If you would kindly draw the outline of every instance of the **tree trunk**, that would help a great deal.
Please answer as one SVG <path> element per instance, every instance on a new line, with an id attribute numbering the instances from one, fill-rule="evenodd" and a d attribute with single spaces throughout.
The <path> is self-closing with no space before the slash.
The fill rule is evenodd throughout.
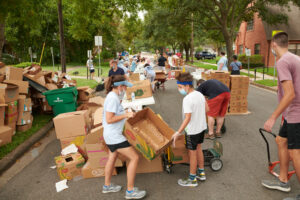
<path id="1" fill-rule="evenodd" d="M 189 62 L 189 52 L 190 48 L 189 45 L 185 44 L 184 43 L 184 47 L 186 54 L 186 62 Z"/>
<path id="2" fill-rule="evenodd" d="M 1 23 L 0 24 L 0 59 L 2 58 L 2 54 L 5 40 L 5 22 Z"/>
<path id="3" fill-rule="evenodd" d="M 62 5 L 62 0 L 58 0 L 57 2 L 58 8 L 58 16 L 59 26 L 60 42 L 60 46 L 61 62 L 62 72 L 65 73 L 66 73 L 66 66 L 65 49 L 64 32 L 63 26 L 63 22 Z"/>
<path id="4" fill-rule="evenodd" d="M 191 21 L 192 19 L 191 24 L 191 55 L 190 53 L 191 57 L 191 62 L 193 65 L 194 59 L 194 54 L 193 56 L 194 52 L 194 27 L 193 16 L 193 12 L 191 15 Z"/>
<path id="5" fill-rule="evenodd" d="M 227 55 L 228 61 L 228 66 L 231 63 L 233 54 L 233 48 L 232 50 L 233 42 L 233 35 L 226 30 L 226 27 L 225 30 L 222 30 L 223 35 L 225 40 L 226 46 Z"/>

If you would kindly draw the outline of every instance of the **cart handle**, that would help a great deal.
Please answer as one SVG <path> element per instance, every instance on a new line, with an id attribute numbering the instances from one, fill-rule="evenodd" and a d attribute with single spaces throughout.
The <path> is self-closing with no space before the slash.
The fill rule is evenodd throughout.
<path id="1" fill-rule="evenodd" d="M 273 133 L 265 130 L 266 129 L 260 128 L 259 131 L 261 134 L 263 138 L 266 143 L 267 149 L 267 153 L 269 165 L 270 166 L 272 165 L 270 157 L 270 152 L 268 140 L 266 138 L 264 132 L 267 133 L 271 134 L 272 136 L 276 138 L 276 134 Z"/>

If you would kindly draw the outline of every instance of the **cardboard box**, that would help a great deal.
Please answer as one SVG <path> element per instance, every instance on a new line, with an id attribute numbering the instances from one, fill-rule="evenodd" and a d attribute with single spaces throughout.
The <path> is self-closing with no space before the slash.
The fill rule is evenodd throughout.
<path id="1" fill-rule="evenodd" d="M 211 78 L 211 74 L 206 72 L 202 72 L 201 76 L 202 74 L 202 79 L 207 80 L 213 79 Z"/>
<path id="2" fill-rule="evenodd" d="M 135 117 L 127 120 L 125 124 L 125 130 L 124 134 L 127 138 L 130 144 L 143 154 L 144 157 L 149 160 L 152 160 L 161 153 L 171 144 L 172 135 L 176 132 L 172 129 L 159 117 L 149 108 L 143 110 L 136 113 Z"/>
<path id="3" fill-rule="evenodd" d="M 245 101 L 241 100 L 243 101 L 230 101 L 230 106 L 235 107 L 241 107 L 239 106 L 244 107 L 248 107 L 248 102 L 244 100 Z"/>
<path id="4" fill-rule="evenodd" d="M 7 106 L 5 110 L 5 124 L 9 124 L 12 123 L 17 122 L 18 118 L 18 101 L 12 101 L 14 102 L 7 103 Z"/>
<path id="5" fill-rule="evenodd" d="M 17 131 L 22 132 L 26 131 L 30 129 L 31 129 L 32 125 L 32 121 L 31 123 L 24 125 L 17 125 L 16 127 Z M 33 121 L 33 116 L 32 119 Z"/>
<path id="6" fill-rule="evenodd" d="M 247 95 L 232 95 L 231 93 L 231 97 L 230 101 L 247 101 Z"/>
<path id="7" fill-rule="evenodd" d="M 26 111 L 28 112 L 23 112 L 18 114 L 17 126 L 18 125 L 24 125 L 32 123 L 32 120 L 33 118 L 30 111 Z"/>
<path id="8" fill-rule="evenodd" d="M 83 157 L 80 153 L 72 153 L 74 154 L 69 154 L 65 156 L 61 156 L 55 157 L 55 161 L 57 170 L 57 172 L 61 180 L 65 179 L 70 180 L 77 176 L 81 175 L 81 170 L 85 163 L 85 161 Z"/>
<path id="9" fill-rule="evenodd" d="M 0 146 L 2 146 L 6 144 L 11 143 L 12 140 L 13 130 L 11 127 L 7 126 L 0 126 L 0 139 L 1 141 Z"/>
<path id="10" fill-rule="evenodd" d="M 93 88 L 92 90 L 91 88 L 87 86 L 82 86 L 84 87 L 79 87 L 77 88 L 78 92 L 78 100 L 81 101 L 88 101 L 91 96 L 93 92 Z"/>
<path id="11" fill-rule="evenodd" d="M 229 72 L 221 71 L 211 71 L 211 79 L 218 79 L 216 80 L 220 79 L 224 79 L 225 77 L 225 79 L 230 77 L 230 73 Z"/>
<path id="12" fill-rule="evenodd" d="M 93 125 L 95 127 L 101 126 L 102 125 L 103 113 L 103 107 L 101 107 L 97 109 L 93 115 L 94 122 Z"/>
<path id="13" fill-rule="evenodd" d="M 6 79 L 9 80 L 18 80 L 22 81 L 23 79 L 23 69 L 21 68 L 19 68 L 7 66 L 6 69 Z"/>
<path id="14" fill-rule="evenodd" d="M 5 75 L 4 74 L 0 74 L 0 83 L 2 83 L 5 79 Z"/>
<path id="15" fill-rule="evenodd" d="M 237 89 L 231 90 L 231 95 L 238 96 L 236 95 L 243 96 L 248 95 L 248 88 L 244 88 L 246 89 Z"/>
<path id="16" fill-rule="evenodd" d="M 105 143 L 103 136 L 103 127 L 97 127 L 99 128 L 92 129 L 90 133 L 87 135 L 86 140 L 86 146 L 87 154 L 89 159 L 88 160 L 93 168 L 105 167 L 106 164 L 108 159 L 108 148 Z M 120 159 L 116 159 L 115 167 L 122 167 L 123 165 L 122 161 Z"/>
<path id="17" fill-rule="evenodd" d="M 154 159 L 150 162 L 146 159 L 140 154 L 139 155 L 139 162 L 136 171 L 136 173 L 148 173 L 163 172 L 163 165 L 161 156 L 159 156 Z M 129 162 L 129 161 L 127 161 L 126 164 L 127 167 Z"/>
<path id="18" fill-rule="evenodd" d="M 180 136 L 176 141 L 175 147 L 172 146 L 170 153 L 171 159 L 173 164 L 189 163 L 189 155 L 188 151 L 185 146 L 185 140 L 184 136 Z"/>
<path id="19" fill-rule="evenodd" d="M 62 138 L 60 140 L 61 147 L 62 149 L 70 145 L 71 144 L 75 144 L 77 147 L 79 152 L 85 157 L 87 155 L 86 153 L 86 149 L 85 142 L 86 136 L 74 136 L 76 137 Z"/>
<path id="20" fill-rule="evenodd" d="M 58 89 L 57 85 L 52 83 L 48 83 L 45 85 L 47 89 L 52 90 Z"/>
<path id="21" fill-rule="evenodd" d="M 140 81 L 140 74 L 138 73 L 135 73 L 131 74 L 129 78 L 131 80 L 129 81 L 137 82 L 135 81 Z"/>
<path id="22" fill-rule="evenodd" d="M 16 133 L 16 122 L 12 122 L 14 123 L 7 124 L 4 126 L 9 126 L 12 130 L 14 136 Z"/>
<path id="23" fill-rule="evenodd" d="M 176 79 L 177 75 L 178 77 L 181 72 L 181 70 L 171 70 L 170 72 L 169 70 L 168 77 L 170 79 Z"/>
<path id="24" fill-rule="evenodd" d="M 32 105 L 31 98 L 26 98 L 26 96 L 24 95 L 20 95 L 18 99 L 18 111 L 19 113 L 25 111 L 25 112 L 30 111 L 32 111 Z"/>
<path id="25" fill-rule="evenodd" d="M 5 103 L 12 102 L 17 100 L 19 96 L 19 89 L 17 85 L 11 84 L 0 84 L 0 96 L 3 95 L 4 95 L 5 101 Z"/>
<path id="26" fill-rule="evenodd" d="M 90 129 L 90 125 L 89 112 L 86 110 L 83 111 L 78 111 L 60 114 L 53 119 L 54 124 L 57 138 L 59 139 L 64 138 L 79 136 L 86 135 Z"/>
<path id="27" fill-rule="evenodd" d="M 105 98 L 104 98 L 100 96 L 96 96 L 98 97 L 94 97 L 89 99 L 89 103 L 93 103 L 98 104 L 98 105 L 103 107 L 104 106 Z"/>
<path id="28" fill-rule="evenodd" d="M 133 91 L 135 94 L 135 98 L 138 99 L 142 98 L 151 97 L 152 95 L 152 89 L 151 84 L 149 80 L 145 80 L 143 81 L 135 82 L 133 86 L 134 87 L 129 88 L 129 87 L 127 88 L 126 93 L 127 99 L 131 100 L 131 95 Z"/>
<path id="29" fill-rule="evenodd" d="M 156 80 L 161 80 L 166 79 L 166 77 L 165 72 L 161 71 L 156 71 L 155 81 Z"/>
<path id="30" fill-rule="evenodd" d="M 230 106 L 229 113 L 244 113 L 248 112 L 248 107 L 247 106 L 243 107 L 242 106 L 234 107 Z"/>
<path id="31" fill-rule="evenodd" d="M 92 167 L 89 161 L 87 161 L 87 162 L 83 167 L 81 171 L 83 177 L 86 178 L 92 178 L 101 177 L 105 176 L 105 169 L 104 167 L 100 167 L 96 168 Z M 113 175 L 117 175 L 117 173 L 116 168 L 114 168 L 112 176 Z"/>
<path id="32" fill-rule="evenodd" d="M 4 125 L 5 113 L 5 105 L 0 105 L 0 126 L 3 126 Z"/>
<path id="33" fill-rule="evenodd" d="M 30 66 L 25 68 L 24 70 L 24 74 L 36 75 L 37 74 L 42 71 L 42 70 L 41 66 L 34 64 L 33 64 Z"/>
<path id="34" fill-rule="evenodd" d="M 4 83 L 8 83 L 16 85 L 19 87 L 19 93 L 22 94 L 28 94 L 29 87 L 29 83 L 28 81 L 16 80 L 5 80 Z"/>

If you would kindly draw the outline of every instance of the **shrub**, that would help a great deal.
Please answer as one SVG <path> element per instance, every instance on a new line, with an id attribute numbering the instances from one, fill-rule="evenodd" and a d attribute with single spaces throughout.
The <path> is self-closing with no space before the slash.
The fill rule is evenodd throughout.
<path id="1" fill-rule="evenodd" d="M 23 68 L 33 65 L 31 64 L 35 64 L 39 65 L 39 63 L 33 62 L 34 63 L 28 62 L 24 62 L 20 63 L 16 65 L 13 66 L 19 68 Z"/>
<path id="2" fill-rule="evenodd" d="M 260 55 L 253 55 L 251 56 L 250 57 L 250 68 L 262 67 L 264 66 L 263 57 Z M 242 54 L 238 56 L 238 60 L 242 63 L 243 68 L 248 68 L 248 57 L 244 54 Z"/>

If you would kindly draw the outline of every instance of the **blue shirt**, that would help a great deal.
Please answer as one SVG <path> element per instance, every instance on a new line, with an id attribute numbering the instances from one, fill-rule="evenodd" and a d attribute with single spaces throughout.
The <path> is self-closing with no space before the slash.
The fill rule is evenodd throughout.
<path id="1" fill-rule="evenodd" d="M 218 71 L 221 63 L 222 64 L 223 63 L 224 64 L 221 70 L 224 71 L 228 71 L 228 66 L 227 68 L 228 64 L 228 59 L 224 56 L 222 57 L 221 57 L 217 64 L 218 66 Z"/>
<path id="2" fill-rule="evenodd" d="M 147 73 L 148 76 L 148 74 L 153 77 L 154 76 L 156 75 L 154 70 L 153 70 L 152 66 L 148 66 L 146 67 L 145 68 L 145 69 Z"/>
<path id="3" fill-rule="evenodd" d="M 131 68 L 131 72 L 134 72 L 136 68 L 137 64 L 136 65 L 136 61 L 132 61 Z"/>
<path id="4" fill-rule="evenodd" d="M 114 115 L 119 116 L 125 114 L 125 112 L 123 106 L 122 106 L 118 96 L 115 92 L 111 91 L 107 96 L 104 103 L 103 116 L 103 125 L 104 129 L 103 136 L 106 144 L 111 145 L 118 144 L 127 141 L 127 140 L 123 134 L 124 125 L 125 123 L 125 119 L 122 120 L 111 124 L 106 123 L 106 112 L 116 113 Z"/>
<path id="5" fill-rule="evenodd" d="M 237 61 L 235 62 L 233 62 L 229 65 L 232 67 L 232 71 L 240 71 L 240 67 L 242 66 L 241 62 Z"/>

